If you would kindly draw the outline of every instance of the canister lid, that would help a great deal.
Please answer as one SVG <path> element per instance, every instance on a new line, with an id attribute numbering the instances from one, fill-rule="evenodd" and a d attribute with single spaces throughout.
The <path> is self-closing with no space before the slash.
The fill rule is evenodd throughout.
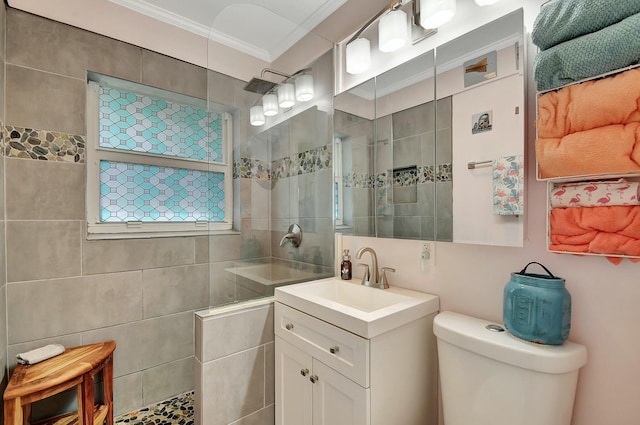
<path id="1" fill-rule="evenodd" d="M 522 340 L 507 332 L 493 332 L 485 328 L 492 322 L 448 311 L 437 315 L 434 320 L 434 333 L 440 339 L 477 354 L 519 367 L 545 373 L 556 374 L 571 372 L 583 366 L 587 360 L 587 352 L 585 346 L 567 341 L 560 345 L 544 345 Z"/>

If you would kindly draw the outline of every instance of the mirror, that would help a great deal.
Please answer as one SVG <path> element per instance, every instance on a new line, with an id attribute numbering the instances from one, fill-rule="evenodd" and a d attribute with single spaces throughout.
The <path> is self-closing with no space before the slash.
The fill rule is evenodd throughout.
<path id="1" fill-rule="evenodd" d="M 334 98 L 334 137 L 333 154 L 334 176 L 334 218 L 336 231 L 361 236 L 375 236 L 374 188 L 375 165 L 373 161 L 375 154 L 374 144 L 375 122 L 375 79 L 371 79 L 348 91 L 342 93 Z"/>
<path id="2" fill-rule="evenodd" d="M 513 205 L 513 197 L 521 201 L 523 179 L 516 179 L 511 168 L 514 162 L 519 176 L 523 176 L 522 159 L 524 151 L 524 33 L 522 8 L 417 57 L 335 97 L 334 102 L 334 171 L 336 231 L 357 235 L 511 246 L 523 246 L 523 213 Z M 509 181 L 494 190 L 494 169 L 501 169 Z M 494 212 L 494 198 L 495 207 L 502 207 L 500 214 Z"/>
<path id="3" fill-rule="evenodd" d="M 451 237 L 452 242 L 508 246 L 522 246 L 524 232 L 523 201 L 524 170 L 523 166 L 525 123 L 524 105 L 525 91 L 523 10 L 519 9 L 451 41 L 437 48 L 436 77 L 436 95 L 440 106 L 438 120 L 440 128 L 437 135 L 438 154 L 447 156 L 438 163 L 451 160 L 451 199 L 440 193 L 436 201 L 451 202 Z"/>

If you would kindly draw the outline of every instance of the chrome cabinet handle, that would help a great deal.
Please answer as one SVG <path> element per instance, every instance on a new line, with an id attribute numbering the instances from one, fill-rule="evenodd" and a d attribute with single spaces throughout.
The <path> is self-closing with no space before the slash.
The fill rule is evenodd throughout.
<path id="1" fill-rule="evenodd" d="M 295 326 L 291 323 L 287 323 L 285 326 L 286 329 L 288 330 L 292 330 L 294 327 Z"/>
<path id="2" fill-rule="evenodd" d="M 310 375 L 310 380 L 312 383 L 316 383 L 319 379 L 317 375 L 312 375 L 311 377 Z"/>
<path id="3" fill-rule="evenodd" d="M 309 369 L 308 369 L 304 368 L 306 369 L 301 369 L 300 373 L 301 373 L 302 376 L 306 377 L 308 375 L 309 371 Z"/>
<path id="4" fill-rule="evenodd" d="M 329 350 L 331 354 L 335 354 L 339 352 L 339 347 L 337 346 L 333 346 L 332 348 L 331 346 Z"/>

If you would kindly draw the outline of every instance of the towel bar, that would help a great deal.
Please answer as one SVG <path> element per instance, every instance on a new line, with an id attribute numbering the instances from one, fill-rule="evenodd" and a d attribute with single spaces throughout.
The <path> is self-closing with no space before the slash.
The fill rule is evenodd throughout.
<path id="1" fill-rule="evenodd" d="M 468 169 L 474 169 L 478 167 L 479 166 L 485 166 L 489 165 L 494 161 L 490 160 L 486 160 L 488 161 L 483 161 L 469 162 L 467 165 Z"/>

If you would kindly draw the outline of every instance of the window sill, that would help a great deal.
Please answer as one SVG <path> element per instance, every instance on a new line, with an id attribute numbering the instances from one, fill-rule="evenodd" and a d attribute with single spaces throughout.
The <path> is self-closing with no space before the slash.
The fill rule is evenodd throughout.
<path id="1" fill-rule="evenodd" d="M 233 229 L 229 229 L 225 230 L 208 230 L 186 231 L 164 232 L 138 232 L 116 233 L 87 233 L 87 240 L 109 240 L 132 239 L 145 239 L 156 238 L 179 237 L 202 236 L 236 235 L 240 235 L 242 233 Z"/>

